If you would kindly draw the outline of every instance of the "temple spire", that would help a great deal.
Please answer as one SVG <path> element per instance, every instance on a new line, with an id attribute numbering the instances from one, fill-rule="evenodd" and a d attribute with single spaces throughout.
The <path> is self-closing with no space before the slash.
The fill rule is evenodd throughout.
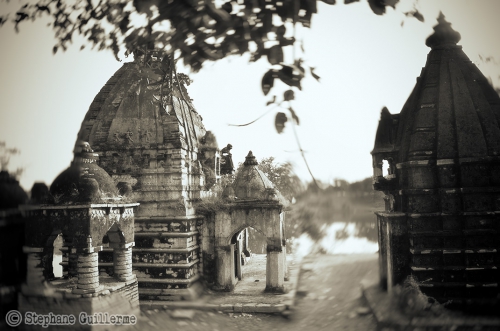
<path id="1" fill-rule="evenodd" d="M 426 45 L 432 48 L 435 48 L 441 46 L 454 46 L 460 41 L 461 37 L 460 33 L 452 29 L 451 23 L 447 22 L 442 12 L 441 11 L 438 20 L 438 24 L 433 27 L 434 31 L 432 35 L 428 37 L 426 41 Z"/>

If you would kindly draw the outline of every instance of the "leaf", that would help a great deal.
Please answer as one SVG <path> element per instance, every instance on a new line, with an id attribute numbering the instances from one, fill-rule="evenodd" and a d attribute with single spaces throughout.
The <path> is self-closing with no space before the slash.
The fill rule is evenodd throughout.
<path id="1" fill-rule="evenodd" d="M 54 46 L 52 51 L 54 55 L 56 54 L 58 50 L 58 46 Z"/>
<path id="2" fill-rule="evenodd" d="M 288 90 L 284 92 L 284 101 L 290 101 L 295 99 L 294 95 L 294 91 L 292 90 Z"/>
<path id="3" fill-rule="evenodd" d="M 295 38 L 293 37 L 289 38 L 280 38 L 279 41 L 279 45 L 282 47 L 293 45 L 295 41 Z"/>
<path id="4" fill-rule="evenodd" d="M 261 86 L 264 95 L 267 95 L 273 86 L 274 84 L 274 70 L 271 69 L 265 73 L 262 79 Z"/>
<path id="5" fill-rule="evenodd" d="M 224 10 L 229 13 L 231 13 L 233 9 L 233 7 L 231 3 L 232 2 L 227 2 L 225 3 L 220 7 Z"/>
<path id="6" fill-rule="evenodd" d="M 368 0 L 369 5 L 372 11 L 377 15 L 381 15 L 385 14 L 386 10 L 385 8 L 385 4 L 384 0 Z"/>
<path id="7" fill-rule="evenodd" d="M 302 66 L 302 59 L 299 59 L 295 61 L 293 65 L 290 66 L 297 72 L 300 77 L 304 77 L 305 75 L 305 71 L 303 67 Z"/>
<path id="8" fill-rule="evenodd" d="M 270 64 L 275 65 L 280 63 L 283 62 L 284 58 L 283 52 L 281 46 L 277 45 L 273 46 L 269 49 L 268 57 L 268 60 Z"/>
<path id="9" fill-rule="evenodd" d="M 327 4 L 331 5 L 335 5 L 336 4 L 336 0 L 320 0 Z"/>
<path id="10" fill-rule="evenodd" d="M 404 12 L 404 15 L 408 17 L 411 16 L 415 17 L 415 18 L 421 22 L 424 22 L 424 17 L 419 11 L 415 9 L 415 10 L 410 11 L 408 12 Z"/>
<path id="11" fill-rule="evenodd" d="M 285 124 L 287 121 L 288 120 L 286 114 L 282 112 L 278 112 L 276 115 L 275 120 L 275 127 L 278 133 L 282 133 L 285 126 Z"/>
<path id="12" fill-rule="evenodd" d="M 302 77 L 298 75 L 294 75 L 293 72 L 293 68 L 289 66 L 283 66 L 283 68 L 277 72 L 278 76 L 279 79 L 283 82 L 289 86 L 298 87 L 300 91 L 301 89 L 301 85 L 300 85 Z"/>
<path id="13" fill-rule="evenodd" d="M 268 106 L 274 103 L 275 103 L 276 99 L 276 95 L 274 95 L 272 100 L 268 101 L 266 104 L 266 106 Z"/>
<path id="14" fill-rule="evenodd" d="M 315 68 L 311 67 L 310 68 L 310 72 L 314 79 L 315 78 L 319 83 L 320 79 L 320 75 L 319 77 L 318 75 L 314 73 Z"/>
<path id="15" fill-rule="evenodd" d="M 292 107 L 291 106 L 287 109 L 289 110 L 291 114 L 293 119 L 297 124 L 298 125 L 300 124 L 299 119 Z"/>
<path id="16" fill-rule="evenodd" d="M 277 27 L 276 31 L 276 35 L 279 37 L 281 37 L 285 35 L 286 31 L 286 27 L 284 25 L 280 25 L 282 26 Z"/>
<path id="17" fill-rule="evenodd" d="M 347 4 L 345 5 L 350 4 L 355 2 L 359 2 L 361 0 L 344 0 L 344 4 Z"/>
<path id="18" fill-rule="evenodd" d="M 383 2 L 385 6 L 389 6 L 395 9 L 396 8 L 396 4 L 400 1 L 398 0 L 383 0 Z"/>
<path id="19" fill-rule="evenodd" d="M 424 22 L 424 17 L 417 9 L 413 14 L 414 17 L 421 22 Z"/>

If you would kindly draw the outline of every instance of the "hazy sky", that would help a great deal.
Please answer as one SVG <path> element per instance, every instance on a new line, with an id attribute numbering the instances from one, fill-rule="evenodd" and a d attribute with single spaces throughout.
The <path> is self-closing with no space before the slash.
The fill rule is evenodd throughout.
<path id="1" fill-rule="evenodd" d="M 320 83 L 308 76 L 303 83 L 303 91 L 296 94 L 296 100 L 292 105 L 301 118 L 297 131 L 314 175 L 323 182 L 330 182 L 335 178 L 343 178 L 351 182 L 371 176 L 371 151 L 381 109 L 385 105 L 393 113 L 399 113 L 425 63 L 429 50 L 424 41 L 431 33 L 440 9 L 462 37 L 460 44 L 471 60 L 500 87 L 500 46 L 498 42 L 500 1 L 496 0 L 419 0 L 418 5 L 425 18 L 425 24 L 405 17 L 401 11 L 407 8 L 404 0 L 396 12 L 390 8 L 385 16 L 374 16 L 365 1 L 348 5 L 338 4 L 331 7 L 320 2 L 310 30 L 303 29 L 306 64 L 313 66 L 321 77 Z M 22 24 L 20 33 L 16 35 L 11 24 L 0 28 L 0 140 L 21 150 L 21 154 L 12 158 L 10 168 L 25 167 L 21 183 L 28 191 L 36 180 L 49 183 L 69 165 L 77 132 L 92 100 L 104 84 L 121 65 L 110 52 L 80 51 L 78 42 L 65 53 L 52 54 L 52 32 L 44 21 Z M 264 97 L 260 89 L 261 77 L 270 66 L 265 59 L 251 65 L 246 57 L 235 57 L 215 63 L 210 63 L 200 72 L 190 76 L 195 81 L 188 89 L 197 110 L 204 119 L 205 127 L 215 133 L 221 148 L 228 143 L 233 144 L 233 159 L 235 163 L 242 162 L 250 149 L 258 159 L 273 155 L 279 162 L 291 161 L 300 177 L 306 181 L 310 179 L 299 152 L 290 126 L 280 136 L 274 129 L 274 111 L 248 127 L 232 127 L 227 124 L 242 124 L 253 120 L 266 111 L 265 103 L 270 97 Z M 498 64 L 481 62 L 478 55 L 495 57 Z M 0 13 L 7 10 L 6 4 L 1 2 Z M 278 85 L 275 92 L 284 91 L 284 87 Z M 187 69 L 179 67 L 177 71 L 189 73 Z M 9 6 L 16 5 L 18 1 L 11 1 Z"/>

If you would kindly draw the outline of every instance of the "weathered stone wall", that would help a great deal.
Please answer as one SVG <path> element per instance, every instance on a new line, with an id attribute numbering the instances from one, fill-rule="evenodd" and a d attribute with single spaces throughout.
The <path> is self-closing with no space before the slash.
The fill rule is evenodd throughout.
<path id="1" fill-rule="evenodd" d="M 141 300 L 191 300 L 199 293 L 193 287 L 201 277 L 203 268 L 203 257 L 201 253 L 201 233 L 203 226 L 203 217 L 197 216 L 195 217 L 152 218 L 137 218 L 135 225 L 135 245 L 132 256 L 134 272 L 139 280 L 139 294 Z"/>

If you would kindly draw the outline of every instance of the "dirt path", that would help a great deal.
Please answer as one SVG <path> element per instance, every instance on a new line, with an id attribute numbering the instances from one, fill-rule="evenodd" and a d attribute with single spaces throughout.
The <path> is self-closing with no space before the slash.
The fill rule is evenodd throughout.
<path id="1" fill-rule="evenodd" d="M 369 270 L 377 268 L 377 254 L 361 255 L 318 255 L 306 257 L 303 264 L 303 271 L 300 276 L 298 292 L 303 296 L 297 298 L 295 309 L 288 319 L 278 315 L 252 314 L 230 314 L 196 311 L 187 311 L 185 318 L 172 318 L 171 313 L 161 310 L 150 310 L 143 313 L 134 329 L 138 330 L 209 330 L 213 331 L 234 330 L 259 331 L 268 330 L 306 331 L 323 330 L 355 330 L 372 331 L 376 330 L 376 325 L 373 317 L 366 308 L 366 304 L 361 297 L 361 293 L 359 283 Z"/>

